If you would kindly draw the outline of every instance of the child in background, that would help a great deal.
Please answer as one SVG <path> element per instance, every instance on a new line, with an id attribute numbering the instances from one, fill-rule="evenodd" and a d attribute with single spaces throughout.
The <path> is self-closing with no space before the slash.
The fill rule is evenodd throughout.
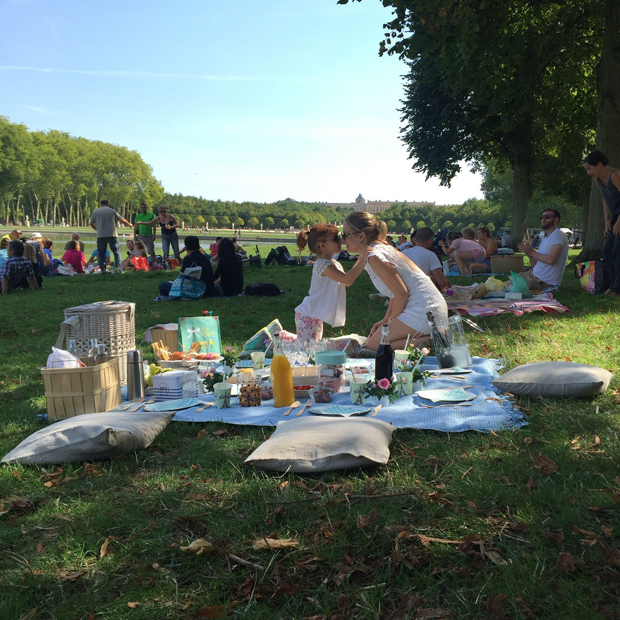
<path id="1" fill-rule="evenodd" d="M 356 263 L 346 274 L 342 267 L 333 257 L 341 252 L 341 240 L 337 226 L 321 223 L 313 226 L 308 230 L 300 232 L 297 237 L 297 244 L 300 253 L 307 245 L 316 256 L 313 268 L 309 293 L 295 310 L 296 336 L 283 330 L 280 334 L 283 340 L 321 340 L 323 333 L 323 323 L 326 322 L 333 327 L 340 327 L 345 324 L 346 314 L 346 287 L 352 285 L 364 268 L 367 261 L 367 252 L 366 247 L 361 251 Z"/>
<path id="2" fill-rule="evenodd" d="M 80 274 L 84 274 L 84 264 L 86 261 L 84 254 L 78 250 L 78 242 L 72 240 L 67 244 L 70 249 L 66 250 L 61 259 L 63 263 L 72 265 L 76 273 Z"/>

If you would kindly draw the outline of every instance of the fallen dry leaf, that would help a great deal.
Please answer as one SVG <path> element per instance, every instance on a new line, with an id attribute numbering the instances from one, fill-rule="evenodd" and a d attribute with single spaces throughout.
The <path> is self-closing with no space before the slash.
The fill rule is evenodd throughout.
<path id="1" fill-rule="evenodd" d="M 30 500 L 26 498 L 18 498 L 11 502 L 12 507 L 16 509 L 22 513 L 32 512 L 35 508 L 34 503 Z"/>
<path id="2" fill-rule="evenodd" d="M 534 479 L 531 475 L 526 485 L 527 488 L 530 492 L 537 487 L 536 481 Z"/>
<path id="3" fill-rule="evenodd" d="M 556 570 L 560 572 L 574 572 L 576 569 L 576 563 L 575 559 L 571 553 L 565 552 L 560 553 L 556 562 Z"/>
<path id="4" fill-rule="evenodd" d="M 127 604 L 129 608 L 134 609 L 140 606 L 141 603 L 139 602 L 128 602 Z"/>
<path id="5" fill-rule="evenodd" d="M 299 584 L 286 584 L 286 583 L 278 587 L 271 597 L 274 598 L 285 595 L 289 595 L 296 594 L 300 592 L 301 588 Z"/>
<path id="6" fill-rule="evenodd" d="M 197 438 L 201 438 L 205 436 L 206 435 L 206 431 L 207 430 L 203 429 L 199 431 L 196 436 Z"/>
<path id="7" fill-rule="evenodd" d="M 204 539 L 197 539 L 188 546 L 184 547 L 180 547 L 181 551 L 186 552 L 192 552 L 199 555 L 212 552 L 214 549 L 213 545 Z"/>
<path id="8" fill-rule="evenodd" d="M 43 553 L 46 549 L 42 542 L 39 542 L 36 548 L 35 549 L 35 554 L 39 554 Z"/>
<path id="9" fill-rule="evenodd" d="M 31 620 L 35 618 L 38 612 L 38 609 L 36 608 L 24 616 L 21 617 L 20 620 Z"/>
<path id="10" fill-rule="evenodd" d="M 534 458 L 536 461 L 536 466 L 539 470 L 542 475 L 548 475 L 557 471 L 558 471 L 559 467 L 557 464 L 550 459 L 544 456 L 535 454 Z"/>
<path id="11" fill-rule="evenodd" d="M 532 444 L 534 440 L 533 439 L 532 437 L 526 437 L 525 439 L 524 437 L 524 442 L 527 446 L 528 445 Z"/>
<path id="12" fill-rule="evenodd" d="M 429 546 L 431 542 L 446 544 L 455 544 L 459 545 L 465 542 L 462 540 L 449 540 L 438 538 L 430 537 L 420 534 L 415 534 L 418 538 L 424 547 Z"/>
<path id="13" fill-rule="evenodd" d="M 73 582 L 77 580 L 85 574 L 85 571 L 64 571 L 60 573 L 60 581 L 66 581 Z"/>
<path id="14" fill-rule="evenodd" d="M 253 549 L 257 551 L 262 550 L 285 549 L 291 549 L 298 548 L 300 544 L 297 539 L 274 539 L 265 538 L 261 539 L 258 539 L 253 542 Z"/>
<path id="15" fill-rule="evenodd" d="M 380 518 L 379 513 L 374 509 L 367 515 L 358 515 L 356 521 L 358 529 L 362 529 L 371 525 L 377 522 Z"/>
<path id="16" fill-rule="evenodd" d="M 100 559 L 106 557 L 108 548 L 110 542 L 110 538 L 108 537 L 107 537 L 101 546 L 100 551 Z"/>
<path id="17" fill-rule="evenodd" d="M 561 545 L 563 544 L 565 540 L 565 536 L 563 532 L 553 532 L 549 530 L 545 530 L 544 532 L 544 536 L 549 539 L 552 540 L 558 544 Z"/>
<path id="18" fill-rule="evenodd" d="M 614 529 L 613 527 L 609 527 L 602 525 L 604 526 L 601 526 L 602 531 L 605 536 L 610 537 L 613 535 Z"/>
<path id="19" fill-rule="evenodd" d="M 57 519 L 68 522 L 73 523 L 73 519 L 70 518 L 65 516 L 58 513 L 52 513 L 52 516 L 56 518 Z"/>

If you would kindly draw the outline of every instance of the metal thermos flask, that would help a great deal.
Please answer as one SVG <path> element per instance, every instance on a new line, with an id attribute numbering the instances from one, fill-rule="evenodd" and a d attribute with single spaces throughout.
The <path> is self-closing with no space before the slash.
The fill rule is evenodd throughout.
<path id="1" fill-rule="evenodd" d="M 138 350 L 132 350 L 127 353 L 127 382 L 128 400 L 132 401 L 138 398 L 142 398 L 145 394 L 144 387 L 143 361 L 142 352 Z"/>

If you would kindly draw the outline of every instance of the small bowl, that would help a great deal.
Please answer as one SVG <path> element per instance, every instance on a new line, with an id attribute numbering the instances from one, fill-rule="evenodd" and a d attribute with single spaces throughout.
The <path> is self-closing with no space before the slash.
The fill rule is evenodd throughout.
<path id="1" fill-rule="evenodd" d="M 314 405 L 332 403 L 332 398 L 333 391 L 331 388 L 323 386 L 318 386 L 308 391 Z"/>

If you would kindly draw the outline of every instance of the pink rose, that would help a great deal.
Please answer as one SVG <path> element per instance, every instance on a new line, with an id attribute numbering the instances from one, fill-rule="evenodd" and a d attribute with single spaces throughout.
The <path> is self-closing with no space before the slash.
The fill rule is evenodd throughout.
<path id="1" fill-rule="evenodd" d="M 425 356 L 428 356 L 430 352 L 431 351 L 427 348 L 425 347 L 421 349 L 421 353 Z"/>
<path id="2" fill-rule="evenodd" d="M 229 352 L 233 350 L 231 346 L 228 346 L 224 349 Z"/>
<path id="3" fill-rule="evenodd" d="M 390 381 L 388 379 L 384 378 L 378 381 L 378 385 L 380 389 L 385 390 L 389 389 L 390 385 Z"/>

